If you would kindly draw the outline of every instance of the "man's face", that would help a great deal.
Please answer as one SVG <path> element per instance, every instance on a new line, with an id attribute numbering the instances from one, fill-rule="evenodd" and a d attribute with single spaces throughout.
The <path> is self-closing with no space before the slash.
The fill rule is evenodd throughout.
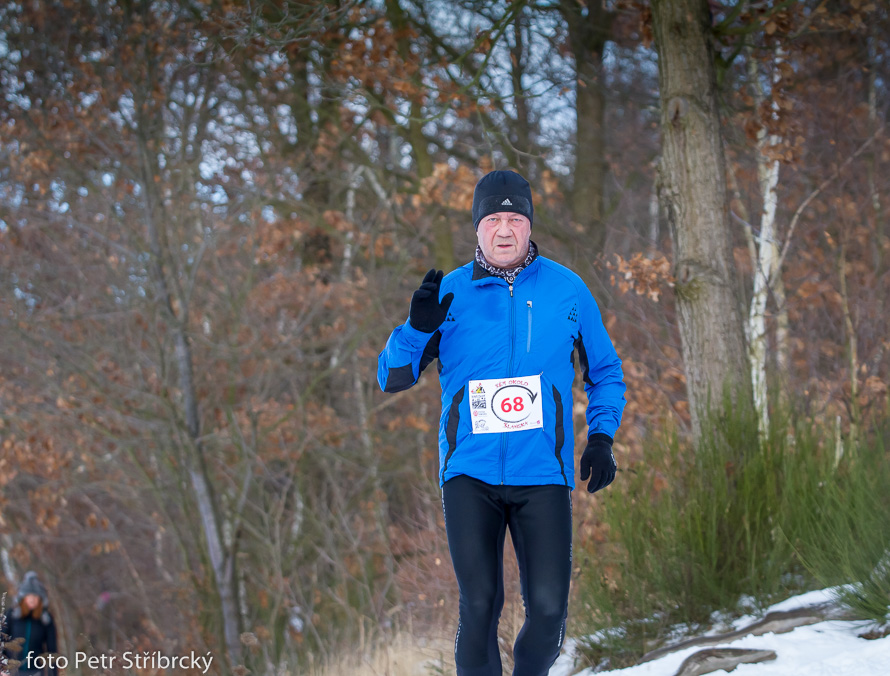
<path id="1" fill-rule="evenodd" d="M 478 243 L 486 259 L 491 265 L 501 268 L 508 268 L 516 266 L 524 260 L 528 252 L 531 227 L 529 219 L 520 214 L 509 212 L 497 212 L 484 217 L 479 224 L 477 232 Z"/>

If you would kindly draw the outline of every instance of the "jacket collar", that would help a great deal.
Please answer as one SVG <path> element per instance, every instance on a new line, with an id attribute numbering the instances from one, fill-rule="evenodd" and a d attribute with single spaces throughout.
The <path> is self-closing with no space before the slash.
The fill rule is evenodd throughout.
<path id="1" fill-rule="evenodd" d="M 500 277 L 493 275 L 489 272 L 476 261 L 472 261 L 472 274 L 471 279 L 472 283 L 477 284 L 497 283 L 500 282 L 507 286 L 506 280 Z M 536 272 L 539 265 L 540 253 L 520 274 L 516 276 L 514 284 L 518 284 L 522 281 L 530 277 L 532 273 Z"/>
<path id="2" fill-rule="evenodd" d="M 479 262 L 474 260 L 472 263 L 472 275 L 471 280 L 475 282 L 481 279 L 488 278 L 494 279 L 495 277 L 478 263 Z"/>

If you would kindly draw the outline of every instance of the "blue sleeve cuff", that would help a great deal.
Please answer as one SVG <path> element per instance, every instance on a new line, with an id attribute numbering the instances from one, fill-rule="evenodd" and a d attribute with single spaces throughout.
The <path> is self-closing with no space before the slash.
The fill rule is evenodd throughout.
<path id="1" fill-rule="evenodd" d="M 409 320 L 406 320 L 402 327 L 402 334 L 406 342 L 413 347 L 422 349 L 428 343 L 430 338 L 435 332 L 424 332 L 412 327 Z"/>

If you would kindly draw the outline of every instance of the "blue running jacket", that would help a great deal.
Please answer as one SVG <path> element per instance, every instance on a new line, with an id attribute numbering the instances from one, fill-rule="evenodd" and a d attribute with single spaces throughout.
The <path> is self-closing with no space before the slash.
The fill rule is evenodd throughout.
<path id="1" fill-rule="evenodd" d="M 574 353 L 577 349 L 588 402 L 586 417 L 590 434 L 600 432 L 614 438 L 626 401 L 621 362 L 603 324 L 597 304 L 579 276 L 560 264 L 539 256 L 516 277 L 512 287 L 504 279 L 493 276 L 473 261 L 443 277 L 439 298 L 452 291 L 455 295 L 445 322 L 433 333 L 420 332 L 406 323 L 395 328 L 378 358 L 378 381 L 384 392 L 397 392 L 414 386 L 422 371 L 437 357 L 443 405 L 439 425 L 440 484 L 455 476 L 465 474 L 490 484 L 521 485 L 559 484 L 574 487 L 574 450 L 572 385 L 574 378 Z M 540 375 L 543 427 L 474 435 L 468 382 L 472 380 L 510 378 Z"/>

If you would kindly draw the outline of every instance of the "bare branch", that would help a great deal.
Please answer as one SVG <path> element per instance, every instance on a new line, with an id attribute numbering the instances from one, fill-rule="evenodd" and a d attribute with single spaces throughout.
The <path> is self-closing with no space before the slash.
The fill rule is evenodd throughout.
<path id="1" fill-rule="evenodd" d="M 840 176 L 842 172 L 878 138 L 883 132 L 884 126 L 883 124 L 853 153 L 827 178 L 804 199 L 798 207 L 791 219 L 783 248 L 776 265 L 776 269 L 781 269 L 791 243 L 793 234 L 801 215 L 813 200 L 835 180 Z"/>

